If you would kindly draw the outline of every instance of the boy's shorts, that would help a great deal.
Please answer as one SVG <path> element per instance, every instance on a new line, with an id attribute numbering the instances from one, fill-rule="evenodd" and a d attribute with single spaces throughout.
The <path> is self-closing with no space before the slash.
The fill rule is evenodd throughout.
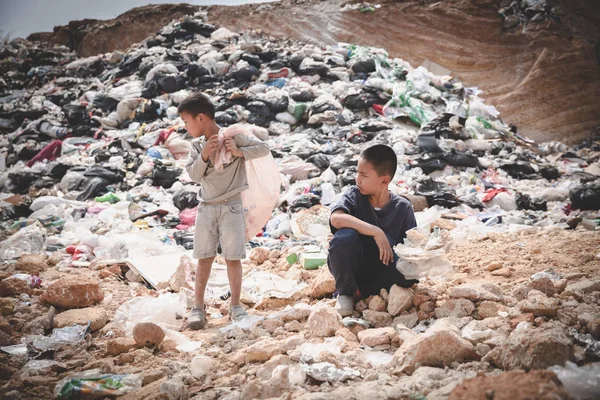
<path id="1" fill-rule="evenodd" d="M 215 204 L 201 202 L 198 206 L 198 211 L 195 226 L 194 247 L 193 254 L 194 258 L 199 259 L 211 258 L 217 256 L 217 250 L 220 243 L 221 251 L 221 255 L 227 260 L 240 260 L 244 259 L 246 254 L 245 243 L 245 234 L 246 228 L 243 205 L 239 196 L 236 196 L 232 199 L 228 199 Z"/>

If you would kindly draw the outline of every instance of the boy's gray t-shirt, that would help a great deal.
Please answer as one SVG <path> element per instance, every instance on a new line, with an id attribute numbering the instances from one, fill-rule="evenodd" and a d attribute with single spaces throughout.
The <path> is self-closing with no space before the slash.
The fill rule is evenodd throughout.
<path id="1" fill-rule="evenodd" d="M 253 135 L 244 133 L 239 133 L 233 137 L 238 147 L 243 154 L 245 158 L 235 157 L 232 156 L 230 163 L 226 164 L 221 171 L 217 171 L 214 166 L 214 162 L 211 158 L 206 162 L 202 159 L 201 154 L 205 144 L 204 137 L 192 140 L 190 155 L 186 165 L 186 169 L 189 175 L 192 180 L 201 184 L 201 188 L 199 194 L 199 198 L 202 202 L 211 203 L 223 201 L 248 189 L 248 185 L 245 165 L 245 161 L 249 161 L 254 159 L 263 157 L 268 155 L 270 151 L 268 145 Z"/>

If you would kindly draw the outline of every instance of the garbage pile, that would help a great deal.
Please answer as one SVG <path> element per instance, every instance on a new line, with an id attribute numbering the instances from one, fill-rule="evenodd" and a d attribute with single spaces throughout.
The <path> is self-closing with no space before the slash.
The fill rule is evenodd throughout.
<path id="1" fill-rule="evenodd" d="M 476 360 L 497 349 L 489 358 L 498 368 L 506 369 L 502 344 L 515 328 L 501 322 L 501 339 L 479 323 L 482 318 L 518 318 L 518 313 L 507 315 L 501 288 L 485 286 L 461 287 L 445 302 L 434 281 L 417 290 L 397 288 L 361 302 L 355 317 L 342 321 L 330 307 L 320 307 L 336 288 L 325 266 L 329 226 L 329 207 L 355 182 L 359 152 L 371 144 L 387 144 L 395 150 L 400 164 L 389 190 L 409 198 L 417 211 L 418 228 L 409 234 L 409 241 L 395 250 L 401 255 L 399 266 L 420 279 L 457 272 L 445 256 L 451 245 L 503 232 L 512 233 L 525 228 L 552 228 L 597 231 L 600 221 L 600 136 L 572 148 L 558 142 L 538 144 L 518 134 L 518 127 L 506 125 L 495 108 L 483 102 L 479 88 L 467 87 L 451 76 L 438 76 L 387 54 L 386 50 L 341 43 L 335 46 L 322 46 L 228 31 L 206 23 L 203 13 L 171 24 L 127 51 L 80 58 L 63 47 L 48 48 L 16 39 L 0 49 L 0 226 L 0 256 L 6 270 L 22 273 L 2 275 L 0 296 L 19 297 L 19 309 L 38 305 L 37 298 L 62 310 L 111 304 L 125 281 L 136 297 L 154 300 L 153 310 L 164 310 L 131 322 L 135 304 L 122 301 L 111 309 L 120 317 L 108 325 L 107 313 L 96 318 L 99 327 L 91 328 L 120 366 L 152 359 L 132 337 L 136 323 L 154 323 L 168 333 L 153 342 L 156 347 L 164 340 L 175 344 L 170 351 L 185 353 L 206 345 L 182 336 L 183 320 L 167 311 L 189 309 L 193 292 L 193 264 L 183 258 L 192 247 L 198 188 L 184 169 L 191 142 L 176 111 L 177 105 L 193 90 L 211 96 L 217 107 L 216 121 L 221 127 L 241 123 L 254 125 L 253 131 L 269 144 L 283 181 L 280 198 L 270 221 L 250 242 L 242 301 L 267 317 L 231 329 L 208 340 L 207 356 L 235 365 L 235 372 L 221 376 L 214 396 L 224 395 L 218 387 L 241 387 L 238 371 L 265 378 L 244 385 L 245 396 L 275 397 L 310 378 L 333 385 L 365 376 L 364 365 L 410 371 Z M 73 396 L 85 390 L 114 395 L 141 388 L 140 376 L 124 376 L 118 368 L 83 363 L 76 368 L 86 374 L 62 375 L 55 395 Z M 557 315 L 554 300 L 535 293 L 549 283 L 530 283 L 518 308 L 528 315 L 520 329 L 539 331 Z M 336 355 L 309 347 L 306 353 L 284 356 L 304 343 L 304 331 L 315 337 L 337 336 L 345 353 L 344 362 Z M 224 268 L 211 277 L 209 319 L 225 316 L 226 277 Z M 41 273 L 50 264 L 57 271 L 98 271 L 104 290 L 96 282 L 40 281 Z M 421 360 L 416 355 L 424 337 L 438 347 L 451 346 L 454 356 Z M 181 367 L 157 377 L 162 393 L 180 393 L 187 382 L 172 378 Z M 27 338 L 22 344 L 0 337 L 11 352 L 40 354 Z M 211 360 L 195 360 L 194 379 L 210 379 Z M 596 317 L 574 324 L 598 338 Z M 578 299 L 588 304 L 599 288 L 594 282 Z M 415 393 L 416 382 L 403 382 L 405 393 Z M 547 278 L 552 288 L 541 295 L 558 296 L 553 279 Z M 387 352 L 405 343 L 404 350 L 393 357 Z M 243 366 L 258 362 L 266 364 L 257 371 Z M 249 325 L 270 333 L 263 340 Z M 266 365 L 276 356 L 284 368 Z M 65 372 L 64 364 L 47 366 Z M 234 360 L 223 361 L 221 349 Z M 156 291 L 176 291 L 179 295 L 160 294 Z M 597 308 L 585 308 L 590 315 L 597 315 Z M 72 343 L 85 347 L 80 337 Z M 54 318 L 53 312 L 36 318 Z M 68 302 L 60 297 L 73 292 Z"/>
<path id="2" fill-rule="evenodd" d="M 384 50 L 344 44 L 322 47 L 239 35 L 191 18 L 170 25 L 125 54 L 118 52 L 80 59 L 63 48 L 47 49 L 15 40 L 3 49 L 2 110 L 0 117 L 2 133 L 2 225 L 8 231 L 37 224 L 61 234 L 46 239 L 45 246 L 58 251 L 86 238 L 81 229 L 108 229 L 104 238 L 151 227 L 165 246 L 186 243 L 185 227 L 193 225 L 196 187 L 181 167 L 189 151 L 189 141 L 175 107 L 193 89 L 210 94 L 217 106 L 216 122 L 222 126 L 243 122 L 262 127 L 285 179 L 279 214 L 258 237 L 300 238 L 301 225 L 289 223 L 299 212 L 321 204 L 327 206 L 355 179 L 357 156 L 364 146 L 379 142 L 394 146 L 401 166 L 391 189 L 399 193 L 426 197 L 427 205 L 458 209 L 468 215 L 480 214 L 482 220 L 542 226 L 565 223 L 576 218 L 593 221 L 597 214 L 579 211 L 599 208 L 599 143 L 593 140 L 572 149 L 559 143 L 535 144 L 519 135 L 516 127 L 504 124 L 495 108 L 484 103 L 477 88 L 469 88 L 450 76 L 435 76 L 422 67 L 413 68 L 401 59 L 391 59 Z M 91 243 L 79 244 L 76 260 L 90 261 L 99 256 L 115 258 L 131 256 L 121 243 L 110 245 L 97 234 Z M 19 250 L 2 247 L 4 259 L 20 256 Z M 40 243 L 18 242 L 29 251 L 41 251 Z M 326 236 L 327 221 L 321 218 L 322 236 Z"/>

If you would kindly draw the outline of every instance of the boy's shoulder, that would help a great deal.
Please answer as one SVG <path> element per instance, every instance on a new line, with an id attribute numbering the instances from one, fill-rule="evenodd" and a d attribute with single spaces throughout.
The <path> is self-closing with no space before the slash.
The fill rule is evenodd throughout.
<path id="1" fill-rule="evenodd" d="M 396 204 L 408 205 L 412 205 L 412 204 L 408 198 L 403 195 L 400 195 L 392 193 L 392 199 L 393 199 L 398 203 Z"/>
<path id="2" fill-rule="evenodd" d="M 393 194 L 392 192 L 392 200 L 394 203 L 395 208 L 405 210 L 410 209 L 410 210 L 414 209 L 412 204 L 408 198 L 401 195 Z"/>

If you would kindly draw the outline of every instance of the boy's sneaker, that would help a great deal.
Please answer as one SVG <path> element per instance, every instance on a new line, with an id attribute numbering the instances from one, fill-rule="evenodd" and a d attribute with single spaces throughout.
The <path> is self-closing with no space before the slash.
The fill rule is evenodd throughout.
<path id="1" fill-rule="evenodd" d="M 349 316 L 353 314 L 354 310 L 354 301 L 352 296 L 344 295 L 339 295 L 336 302 L 335 309 L 343 317 Z"/>
<path id="2" fill-rule="evenodd" d="M 248 315 L 243 306 L 239 305 L 235 305 L 230 308 L 229 313 L 229 319 L 233 321 L 238 321 L 242 319 Z"/>
<path id="3" fill-rule="evenodd" d="M 204 309 L 200 308 L 192 308 L 188 317 L 187 323 L 190 329 L 195 330 L 199 330 L 203 328 L 206 322 L 206 317 Z"/>

